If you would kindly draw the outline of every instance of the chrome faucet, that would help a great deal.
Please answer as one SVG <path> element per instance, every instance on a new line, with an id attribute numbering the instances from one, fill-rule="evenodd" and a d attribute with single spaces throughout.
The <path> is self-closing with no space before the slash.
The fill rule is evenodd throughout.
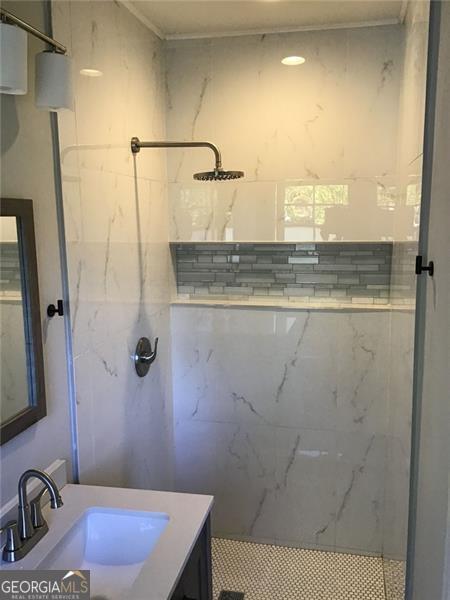
<path id="1" fill-rule="evenodd" d="M 4 529 L 7 535 L 6 545 L 4 546 L 2 556 L 4 561 L 9 562 L 16 562 L 26 555 L 48 531 L 48 526 L 42 515 L 41 508 L 41 499 L 44 493 L 48 491 L 50 498 L 50 505 L 53 510 L 62 506 L 63 502 L 56 484 L 52 477 L 46 473 L 37 469 L 29 469 L 22 474 L 19 480 L 18 489 L 18 496 L 19 500 L 18 509 L 18 520 L 7 524 Z M 27 492 L 26 488 L 28 480 L 34 477 L 39 479 L 45 486 L 31 503 L 31 513 L 28 501 Z"/>

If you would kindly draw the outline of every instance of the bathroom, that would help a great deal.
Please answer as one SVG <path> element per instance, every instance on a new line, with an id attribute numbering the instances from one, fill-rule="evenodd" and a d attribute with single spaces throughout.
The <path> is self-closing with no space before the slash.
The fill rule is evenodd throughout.
<path id="1" fill-rule="evenodd" d="M 91 598 L 231 600 L 439 600 L 450 597 L 449 495 L 449 278 L 443 264 L 449 253 L 448 142 L 450 4 L 436 0 L 299 1 L 3 0 L 1 6 L 1 351 L 1 584 L 24 569 L 42 578 L 52 570 L 89 574 Z"/>

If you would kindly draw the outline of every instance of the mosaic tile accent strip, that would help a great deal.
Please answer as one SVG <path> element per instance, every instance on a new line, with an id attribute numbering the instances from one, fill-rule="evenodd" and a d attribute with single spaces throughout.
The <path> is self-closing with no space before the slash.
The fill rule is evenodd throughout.
<path id="1" fill-rule="evenodd" d="M 376 304 L 388 304 L 389 298 L 392 251 L 392 243 L 327 243 L 274 244 L 260 243 L 221 243 L 171 244 L 176 271 L 178 294 L 196 298 L 203 296 L 232 299 L 258 297 L 305 300 Z"/>
<path id="2" fill-rule="evenodd" d="M 2 242 L 0 245 L 0 292 L 21 292 L 21 287 L 20 262 L 19 251 L 19 247 L 17 242 Z"/>
<path id="3" fill-rule="evenodd" d="M 221 589 L 231 589 L 243 592 L 246 600 L 386 600 L 385 596 L 382 559 L 357 555 L 326 552 L 243 542 L 217 538 L 212 539 L 213 577 L 213 600 L 218 600 Z"/>
<path id="4" fill-rule="evenodd" d="M 392 304 L 400 304 L 415 302 L 416 284 L 417 279 L 415 273 L 415 259 L 418 252 L 418 242 L 396 242 L 393 247 L 391 274 L 390 296 Z"/>

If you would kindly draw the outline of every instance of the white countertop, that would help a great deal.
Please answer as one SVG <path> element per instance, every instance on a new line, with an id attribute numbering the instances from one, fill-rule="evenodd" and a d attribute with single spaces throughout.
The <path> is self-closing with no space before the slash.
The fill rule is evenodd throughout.
<path id="1" fill-rule="evenodd" d="M 167 600 L 172 594 L 200 532 L 211 510 L 213 502 L 212 496 L 166 492 L 68 484 L 60 491 L 65 505 L 59 509 L 51 510 L 48 505 L 43 511 L 49 526 L 49 531 L 28 555 L 19 562 L 12 564 L 2 562 L 0 568 L 34 570 L 89 507 L 106 507 L 167 513 L 169 517 L 168 525 L 161 535 L 155 547 L 145 562 L 133 586 L 127 595 L 127 600 Z"/>

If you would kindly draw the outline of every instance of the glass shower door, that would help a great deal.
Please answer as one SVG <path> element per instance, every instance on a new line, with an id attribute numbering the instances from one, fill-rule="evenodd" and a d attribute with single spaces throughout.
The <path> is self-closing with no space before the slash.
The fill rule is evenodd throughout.
<path id="1" fill-rule="evenodd" d="M 438 600 L 449 597 L 450 589 L 449 569 L 450 463 L 450 416 L 449 409 L 450 369 L 450 322 L 449 299 L 450 281 L 448 265 L 450 209 L 448 194 L 450 183 L 448 168 L 448 158 L 450 151 L 450 123 L 448 107 L 450 101 L 448 61 L 450 57 L 450 4 L 433 2 L 431 16 L 426 137 L 424 151 L 424 197 L 430 199 L 422 208 L 420 251 L 428 261 L 432 259 L 436 264 L 433 279 L 425 273 L 419 276 L 416 327 L 414 412 L 411 511 L 408 556 L 407 600 L 420 600 L 427 598 Z"/>

